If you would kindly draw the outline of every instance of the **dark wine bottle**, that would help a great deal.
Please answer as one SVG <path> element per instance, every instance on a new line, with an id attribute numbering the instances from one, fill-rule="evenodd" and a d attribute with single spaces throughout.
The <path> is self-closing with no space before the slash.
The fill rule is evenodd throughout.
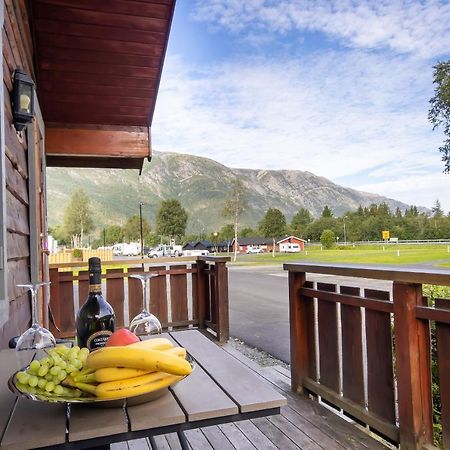
<path id="1" fill-rule="evenodd" d="M 103 296 L 101 290 L 101 260 L 97 257 L 93 257 L 89 259 L 89 293 L 86 301 L 79 310 L 76 318 L 77 330 L 77 342 L 80 347 L 86 347 L 92 351 L 104 346 L 110 335 L 114 332 L 115 324 L 115 315 L 112 307 Z"/>

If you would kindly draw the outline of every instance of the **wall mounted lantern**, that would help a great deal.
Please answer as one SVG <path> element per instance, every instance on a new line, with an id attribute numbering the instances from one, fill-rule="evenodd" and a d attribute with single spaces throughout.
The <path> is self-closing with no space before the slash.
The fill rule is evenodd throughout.
<path id="1" fill-rule="evenodd" d="M 13 108 L 14 124 L 17 131 L 22 131 L 26 126 L 29 123 L 33 120 L 34 114 L 34 95 L 35 85 L 33 80 L 25 73 L 21 69 L 16 69 L 14 76 L 14 82 L 12 104 Z"/>

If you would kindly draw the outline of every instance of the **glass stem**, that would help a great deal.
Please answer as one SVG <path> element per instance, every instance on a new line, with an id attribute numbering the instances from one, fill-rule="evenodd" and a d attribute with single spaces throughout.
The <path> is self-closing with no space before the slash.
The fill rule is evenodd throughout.
<path id="1" fill-rule="evenodd" d="M 141 279 L 143 290 L 143 311 L 147 311 L 148 313 L 147 300 L 147 280 L 145 279 Z"/>
<path id="2" fill-rule="evenodd" d="M 38 300 L 37 289 L 33 287 L 33 288 L 30 289 L 32 300 L 31 310 L 32 314 L 32 324 L 36 324 L 40 325 L 39 316 L 39 309 Z"/>

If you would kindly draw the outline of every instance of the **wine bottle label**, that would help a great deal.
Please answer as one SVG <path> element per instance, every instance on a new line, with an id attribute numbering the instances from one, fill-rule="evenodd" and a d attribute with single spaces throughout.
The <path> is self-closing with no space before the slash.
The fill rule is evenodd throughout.
<path id="1" fill-rule="evenodd" d="M 101 290 L 101 284 L 90 284 L 89 287 L 89 292 L 101 292 L 102 288 Z"/>
<path id="2" fill-rule="evenodd" d="M 87 340 L 86 347 L 91 351 L 105 346 L 108 339 L 111 335 L 113 331 L 106 330 L 102 330 L 96 332 L 89 336 Z"/>

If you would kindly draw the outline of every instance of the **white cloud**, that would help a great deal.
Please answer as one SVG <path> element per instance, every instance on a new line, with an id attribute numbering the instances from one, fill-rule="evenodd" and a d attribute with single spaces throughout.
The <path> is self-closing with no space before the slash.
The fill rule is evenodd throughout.
<path id="1" fill-rule="evenodd" d="M 253 33 L 257 31 L 268 33 L 285 33 L 291 31 L 319 31 L 339 40 L 349 47 L 371 49 L 386 48 L 403 53 L 411 53 L 425 57 L 439 56 L 448 53 L 448 43 L 450 39 L 450 2 L 435 0 L 377 0 L 356 2 L 351 0 L 233 0 L 198 0 L 192 16 L 197 20 L 225 28 L 237 33 Z"/>

